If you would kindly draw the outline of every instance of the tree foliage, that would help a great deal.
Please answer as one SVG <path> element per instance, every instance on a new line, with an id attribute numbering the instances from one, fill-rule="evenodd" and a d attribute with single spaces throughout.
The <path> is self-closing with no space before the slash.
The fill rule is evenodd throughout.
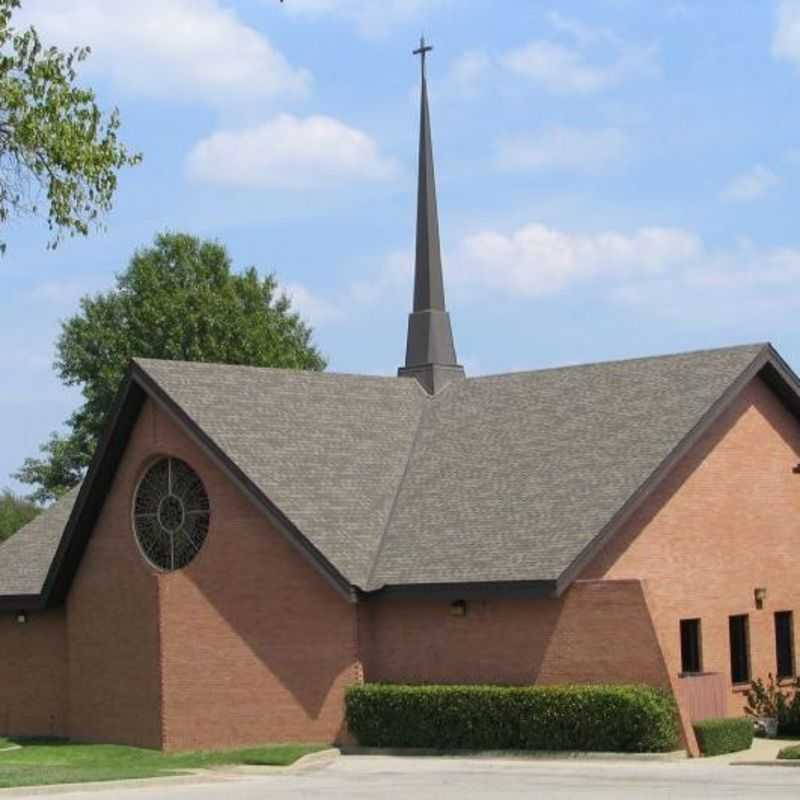
<path id="1" fill-rule="evenodd" d="M 5 489 L 0 494 L 0 543 L 8 538 L 38 515 L 41 509 L 32 502 L 17 496 L 10 489 Z"/>
<path id="2" fill-rule="evenodd" d="M 117 109 L 105 116 L 96 103 L 94 91 L 77 85 L 77 68 L 89 55 L 89 48 L 76 48 L 67 52 L 43 44 L 34 27 L 18 33 L 13 26 L 13 14 L 20 6 L 20 0 L 0 0 L 0 224 L 12 217 L 40 213 L 45 214 L 51 233 L 50 247 L 55 247 L 63 235 L 87 235 L 102 213 L 110 209 L 117 186 L 117 173 L 122 167 L 139 163 L 140 155 L 130 152 L 118 138 L 120 121 Z M 5 250 L 5 243 L 0 242 L 0 250 Z"/>
<path id="3" fill-rule="evenodd" d="M 291 310 L 288 298 L 278 294 L 274 276 L 261 277 L 253 266 L 239 274 L 233 272 L 229 255 L 221 244 L 182 234 L 157 235 L 154 246 L 137 251 L 125 272 L 117 277 L 115 288 L 106 293 L 82 298 L 79 313 L 64 322 L 57 344 L 56 368 L 63 383 L 81 387 L 85 403 L 67 420 L 68 435 L 53 434 L 41 449 L 41 459 L 28 458 L 15 478 L 37 487 L 32 497 L 41 503 L 58 496 L 79 482 L 91 458 L 111 405 L 131 359 L 136 357 L 317 370 L 325 369 L 325 361 L 311 341 L 311 329 Z"/>

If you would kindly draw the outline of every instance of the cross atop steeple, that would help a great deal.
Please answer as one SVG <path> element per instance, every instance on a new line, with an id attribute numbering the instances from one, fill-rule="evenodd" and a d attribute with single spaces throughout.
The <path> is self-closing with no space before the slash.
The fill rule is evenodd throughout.
<path id="1" fill-rule="evenodd" d="M 421 69 L 422 77 L 425 78 L 426 53 L 433 51 L 433 46 L 427 44 L 423 35 L 420 39 L 420 44 L 419 48 L 413 51 L 413 55 L 421 55 Z"/>
<path id="2" fill-rule="evenodd" d="M 432 146 L 425 65 L 426 54 L 432 50 L 423 37 L 414 55 L 420 55 L 422 67 L 416 246 L 413 310 L 409 318 L 405 367 L 399 369 L 399 376 L 415 377 L 430 394 L 434 394 L 455 378 L 464 378 L 464 369 L 457 363 L 450 320 L 445 303 Z"/>

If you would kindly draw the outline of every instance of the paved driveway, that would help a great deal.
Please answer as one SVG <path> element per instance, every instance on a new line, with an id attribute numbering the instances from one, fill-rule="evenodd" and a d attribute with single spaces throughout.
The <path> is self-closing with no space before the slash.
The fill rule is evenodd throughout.
<path id="1" fill-rule="evenodd" d="M 64 790 L 20 790 L 10 795 L 0 791 L 0 797 L 20 798 L 55 794 L 69 800 L 276 800 L 329 798 L 405 800 L 480 800 L 496 799 L 555 800 L 582 798 L 624 800 L 681 800 L 727 798 L 783 798 L 797 800 L 800 796 L 800 768 L 731 766 L 720 762 L 620 762 L 481 760 L 453 758 L 401 758 L 361 756 L 343 757 L 330 764 L 292 774 L 268 775 L 221 775 L 186 782 Z"/>

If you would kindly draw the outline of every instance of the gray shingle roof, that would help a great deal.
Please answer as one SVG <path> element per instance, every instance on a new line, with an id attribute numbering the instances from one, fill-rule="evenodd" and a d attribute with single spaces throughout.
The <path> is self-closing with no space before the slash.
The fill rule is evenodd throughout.
<path id="1" fill-rule="evenodd" d="M 762 350 L 761 345 L 477 378 L 450 385 L 433 401 L 410 462 L 372 579 L 371 586 L 417 583 L 530 580 L 556 580 Z"/>
<path id="2" fill-rule="evenodd" d="M 431 398 L 412 379 L 370 377 L 145 360 L 136 364 L 159 387 L 352 585 L 369 590 L 391 585 L 471 582 L 557 580 L 764 350 L 763 344 L 733 348 L 469 379 L 453 383 Z M 0 594 L 27 593 L 40 589 L 66 520 L 73 494 L 0 547 Z"/>
<path id="3" fill-rule="evenodd" d="M 38 595 L 41 591 L 79 490 L 75 488 L 11 537 L 0 545 L 0 595 Z"/>
<path id="4" fill-rule="evenodd" d="M 160 386 L 344 576 L 354 585 L 364 585 L 382 532 L 406 466 L 414 434 L 428 397 L 415 380 L 145 360 L 136 363 Z"/>

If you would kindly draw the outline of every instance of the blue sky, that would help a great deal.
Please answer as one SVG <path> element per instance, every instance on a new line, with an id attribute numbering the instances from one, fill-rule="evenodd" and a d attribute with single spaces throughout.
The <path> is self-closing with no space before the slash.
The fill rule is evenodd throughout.
<path id="1" fill-rule="evenodd" d="M 80 295 L 109 288 L 134 251 L 167 228 L 221 240 L 239 265 L 273 272 L 309 320 L 333 370 L 391 374 L 402 361 L 411 287 L 418 104 L 418 65 L 410 53 L 423 30 L 435 47 L 429 65 L 433 130 L 448 297 L 459 356 L 470 375 L 768 340 L 800 367 L 800 226 L 800 0 L 559 0 L 284 0 L 140 0 L 136 4 L 89 0 L 25 0 L 24 16 L 52 43 L 92 45 L 94 54 L 82 73 L 106 107 L 120 107 L 126 142 L 144 153 L 143 165 L 125 173 L 106 231 L 48 252 L 44 225 L 18 221 L 5 233 L 10 250 L 0 263 L 0 359 L 4 377 L 0 403 L 0 484 L 15 487 L 11 474 L 81 401 L 78 391 L 61 387 L 51 367 L 59 322 L 75 312 Z"/>

